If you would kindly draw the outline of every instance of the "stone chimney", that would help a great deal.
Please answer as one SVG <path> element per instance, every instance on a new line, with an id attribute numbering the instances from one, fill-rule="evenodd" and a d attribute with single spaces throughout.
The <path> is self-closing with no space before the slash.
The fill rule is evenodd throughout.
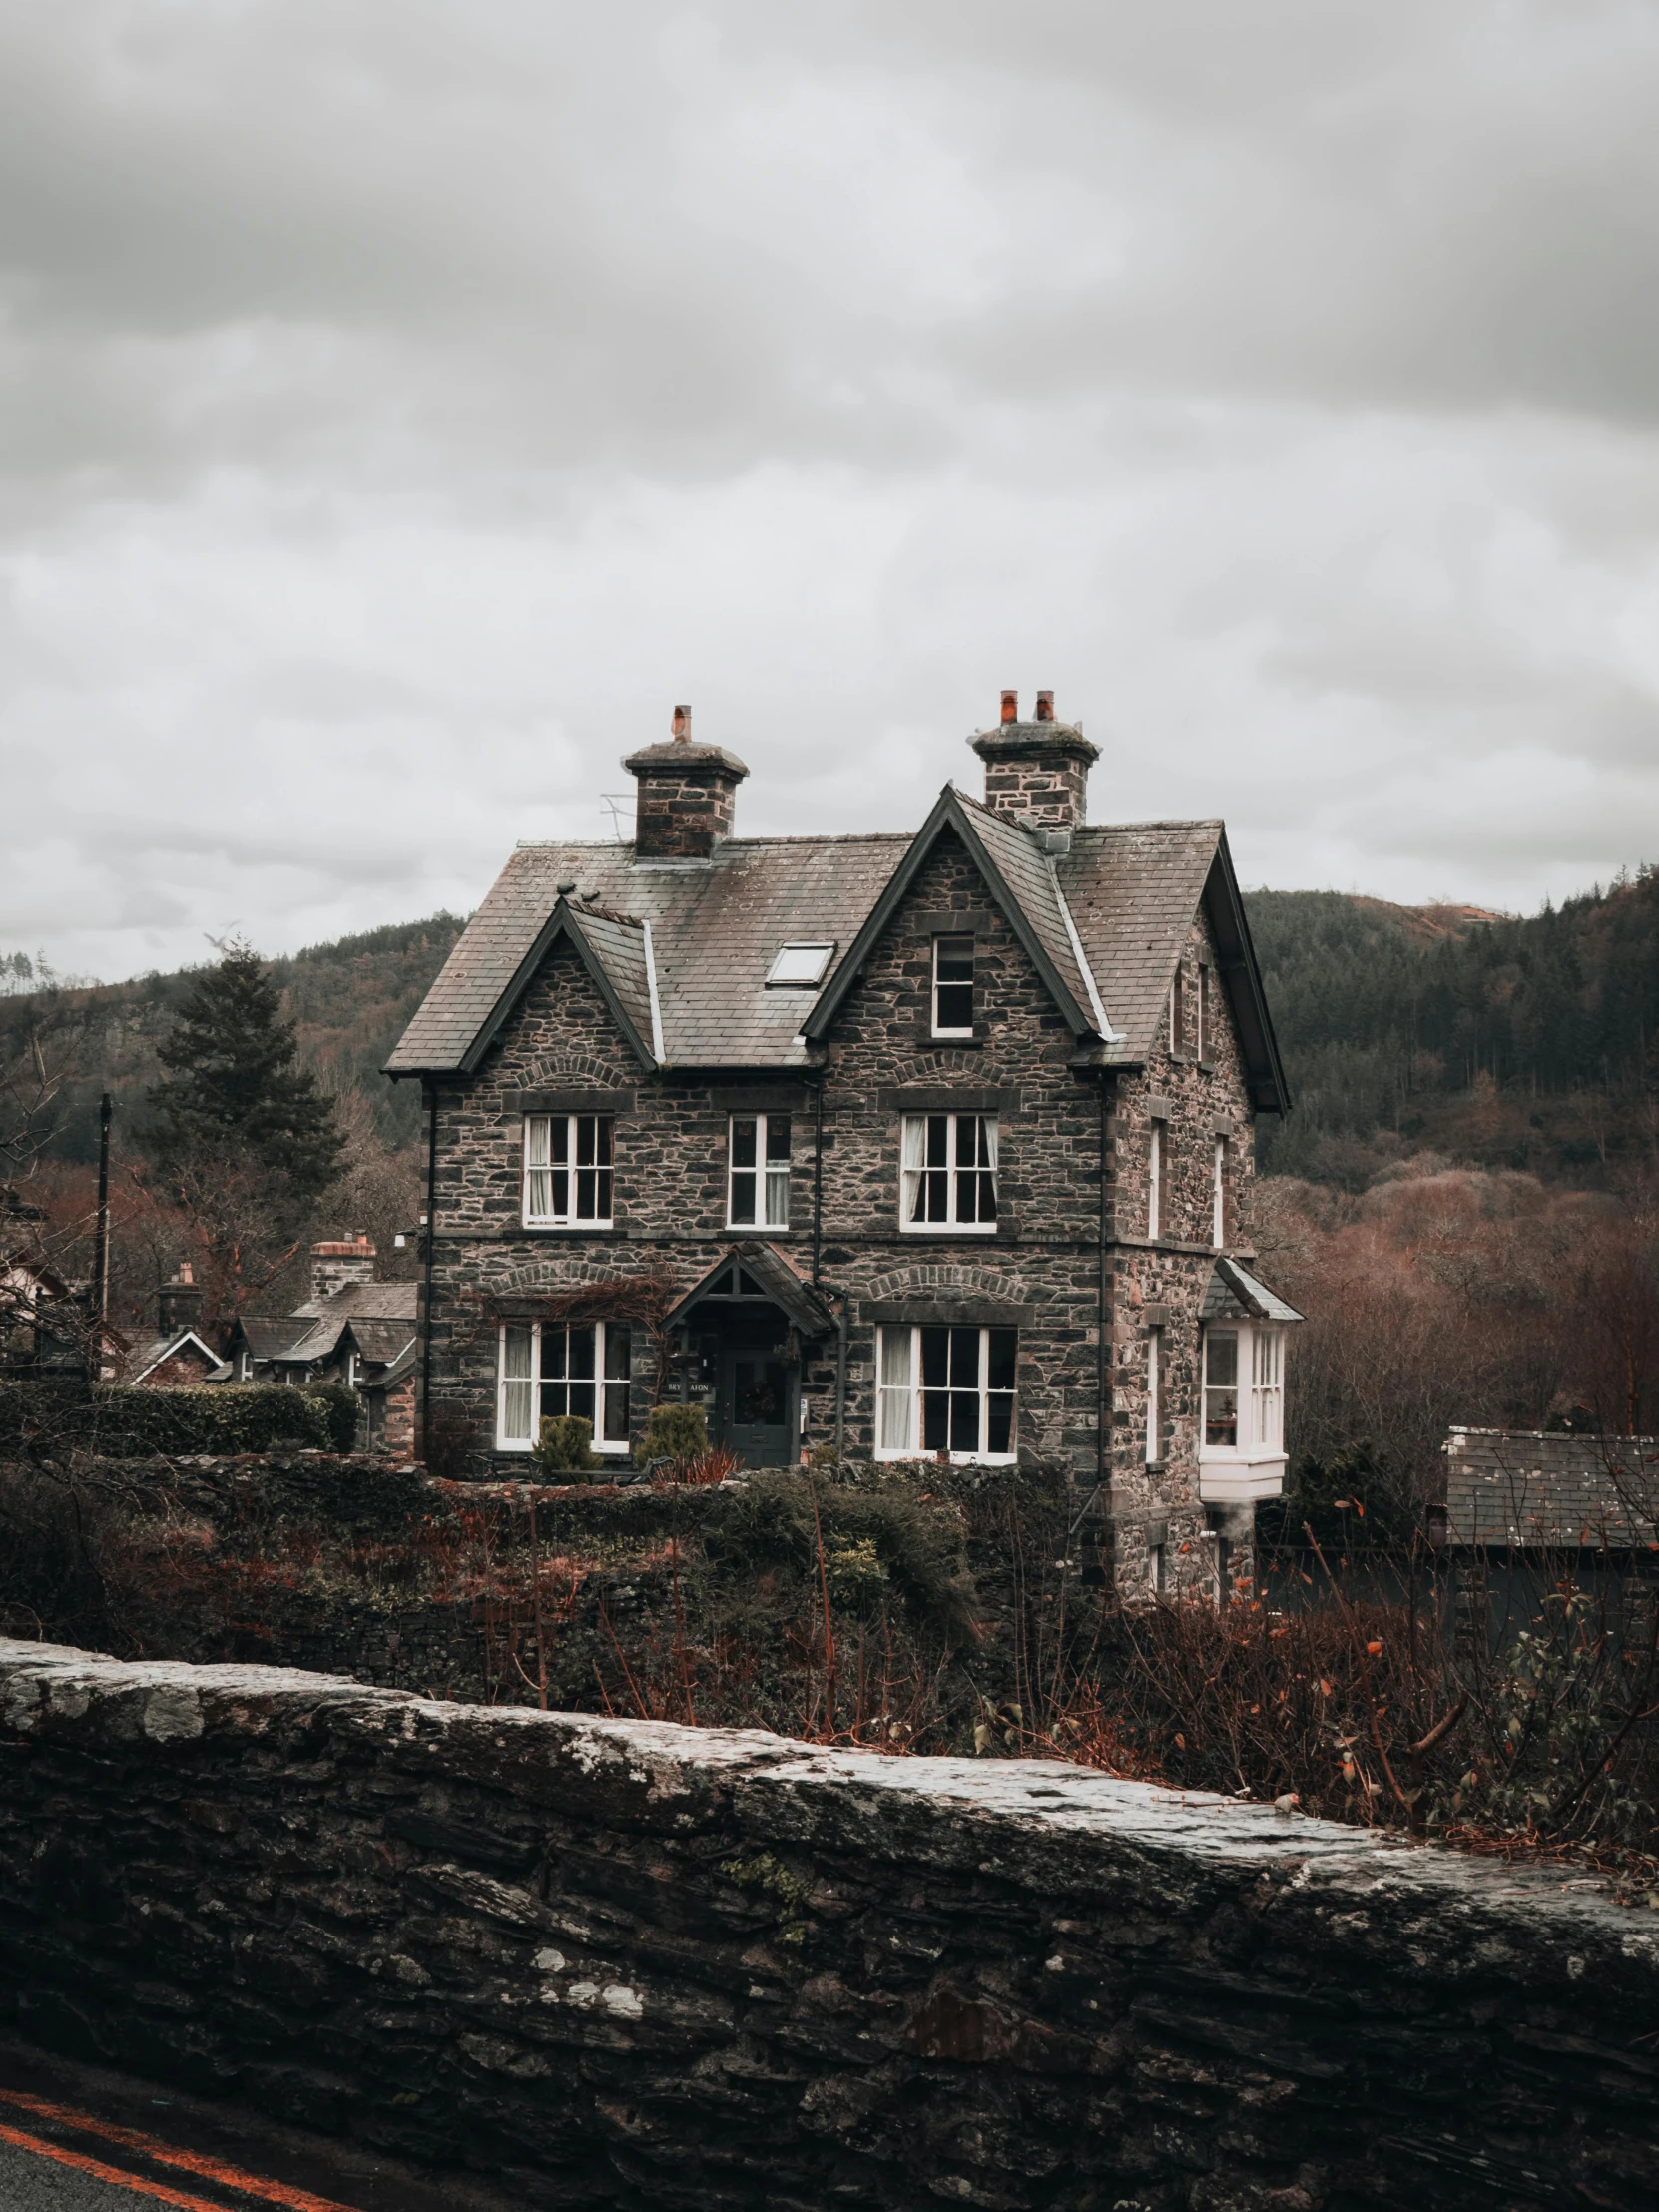
<path id="1" fill-rule="evenodd" d="M 158 1333 L 166 1338 L 184 1329 L 199 1330 L 205 1294 L 194 1282 L 192 1264 L 182 1262 L 175 1278 L 160 1289 L 157 1302 Z"/>
<path id="2" fill-rule="evenodd" d="M 968 741 L 984 763 L 984 797 L 986 806 L 996 812 L 1019 816 L 1054 848 L 1063 849 L 1073 830 L 1085 822 L 1087 776 L 1100 751 L 1076 728 L 1054 720 L 1053 692 L 1038 692 L 1034 721 L 1019 720 L 1017 693 L 1005 690 L 1002 694 L 998 727 L 979 734 Z"/>
<path id="3" fill-rule="evenodd" d="M 330 1298 L 349 1285 L 375 1281 L 376 1247 L 366 1236 L 348 1231 L 346 1240 L 318 1242 L 310 1248 L 311 1267 L 310 1272 L 312 1300 L 318 1301 Z"/>
<path id="4" fill-rule="evenodd" d="M 708 858 L 716 843 L 732 834 L 737 785 L 749 774 L 746 764 L 722 748 L 692 743 L 690 706 L 674 708 L 671 739 L 627 756 L 621 764 L 638 779 L 635 849 L 643 857 Z"/>

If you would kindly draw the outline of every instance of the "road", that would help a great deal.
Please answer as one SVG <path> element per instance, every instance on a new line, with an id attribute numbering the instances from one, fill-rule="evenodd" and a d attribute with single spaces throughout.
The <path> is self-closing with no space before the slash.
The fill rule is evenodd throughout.
<path id="1" fill-rule="evenodd" d="M 506 2199 L 460 2177 L 423 2175 L 376 2154 L 303 2135 L 233 2104 L 196 2099 L 164 2086 L 57 2058 L 23 2044 L 0 2039 L 0 2212 L 506 2212 Z"/>

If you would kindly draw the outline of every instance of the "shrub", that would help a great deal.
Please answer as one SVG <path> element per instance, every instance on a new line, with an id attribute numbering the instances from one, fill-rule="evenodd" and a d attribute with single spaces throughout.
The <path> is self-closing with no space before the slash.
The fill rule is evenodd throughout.
<path id="1" fill-rule="evenodd" d="M 310 1386 L 305 1393 L 321 1406 L 329 1435 L 331 1449 L 340 1454 L 352 1453 L 356 1445 L 361 1402 L 355 1390 L 341 1383 L 327 1383 Z"/>
<path id="2" fill-rule="evenodd" d="M 576 1472 L 591 1473 L 604 1464 L 591 1447 L 592 1423 L 584 1416 L 545 1416 L 540 1423 L 539 1439 L 532 1453 L 532 1463 L 539 1476 L 546 1477 Z"/>
<path id="3" fill-rule="evenodd" d="M 68 1385 L 23 1382 L 0 1386 L 0 1447 L 21 1445 L 41 1457 L 55 1450 L 90 1449 L 115 1457 L 245 1453 L 282 1447 L 333 1449 L 327 1409 L 317 1395 L 283 1385 L 222 1384 L 182 1388 Z"/>
<path id="4" fill-rule="evenodd" d="M 663 1403 L 651 1408 L 646 1436 L 636 1453 L 641 1465 L 657 1460 L 687 1461 L 708 1453 L 709 1443 L 706 1412 L 702 1405 Z"/>

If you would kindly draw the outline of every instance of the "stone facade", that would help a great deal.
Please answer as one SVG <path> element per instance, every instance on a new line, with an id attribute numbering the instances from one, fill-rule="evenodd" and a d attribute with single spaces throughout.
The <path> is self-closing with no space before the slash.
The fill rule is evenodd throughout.
<path id="1" fill-rule="evenodd" d="M 675 739 L 629 757 L 641 791 L 634 850 L 567 847 L 510 867 L 406 1038 L 393 1069 L 422 1076 L 435 1142 L 428 1306 L 430 1421 L 444 1436 L 445 1471 L 501 1476 L 525 1462 L 496 1444 L 502 1329 L 631 1322 L 631 1443 L 660 1394 L 732 1406 L 731 1367 L 690 1308 L 745 1237 L 781 1253 L 811 1293 L 773 1334 L 741 1340 L 774 1364 L 769 1453 L 878 1452 L 878 1364 L 884 1327 L 1017 1330 L 1017 1459 L 1069 1476 L 1107 1572 L 1131 1589 L 1249 1575 L 1252 1508 L 1206 1503 L 1199 1480 L 1201 1318 L 1220 1254 L 1247 1261 L 1254 1110 L 1284 1092 L 1256 977 L 1219 824 L 1083 827 L 1084 780 L 1096 750 L 1039 695 L 1037 722 L 1021 723 L 1007 694 L 1002 725 L 972 741 L 986 768 L 985 807 L 946 793 L 908 852 L 897 850 L 854 918 L 822 886 L 792 908 L 791 882 L 824 863 L 826 840 L 800 839 L 801 854 L 728 840 L 740 761 L 689 741 L 689 711 L 677 710 Z M 902 1202 L 904 1116 L 991 1116 L 997 1144 L 995 1227 L 907 1225 Z M 614 1206 L 606 1227 L 525 1227 L 526 1115 L 608 1117 L 614 1138 Z M 791 1117 L 789 1223 L 741 1230 L 728 1222 L 729 1131 L 734 1114 Z M 972 939 L 971 1023 L 933 1021 L 936 946 Z M 826 934 L 823 992 L 759 989 L 776 952 Z M 1159 1354 L 1158 1445 L 1148 1451 L 1148 1370 L 1154 1342 Z M 1147 1205 L 1154 1131 L 1161 1153 L 1156 1234 Z M 722 795 L 713 814 L 681 815 L 692 787 Z M 513 974 L 503 947 L 535 926 L 542 931 Z M 1101 992 L 1137 1031 L 1113 1030 Z M 1219 1240 L 1215 1200 L 1218 1143 L 1224 1196 Z"/>
<path id="2" fill-rule="evenodd" d="M 1107 1296 L 1108 1480 L 1119 1573 L 1130 1586 L 1145 1580 L 1149 1525 L 1179 1580 L 1214 1573 L 1198 1486 L 1198 1313 L 1212 1269 L 1214 1141 L 1225 1135 L 1229 1248 L 1247 1215 L 1253 1135 L 1236 1038 L 1223 993 L 1212 988 L 1204 1060 L 1192 1033 L 1133 1073 L 1075 1067 L 1071 1037 L 969 855 L 948 835 L 933 850 L 840 1012 L 822 1072 L 771 1083 L 641 1073 L 584 964 L 566 941 L 555 946 L 465 1090 L 439 1091 L 432 1321 L 434 1401 L 463 1412 L 482 1472 L 503 1473 L 522 1463 L 492 1452 L 499 1315 L 548 1291 L 659 1277 L 688 1288 L 734 1243 L 725 1216 L 729 1113 L 764 1105 L 794 1113 L 791 1226 L 764 1232 L 809 1275 L 817 1245 L 822 1289 L 845 1314 L 844 1371 L 833 1338 L 810 1348 L 801 1375 L 804 1448 L 833 1443 L 866 1457 L 875 1443 L 875 1334 L 881 1320 L 994 1320 L 1019 1327 L 1018 1450 L 1030 1463 L 1063 1463 L 1086 1491 L 1100 1475 L 1100 1298 Z M 994 1231 L 915 1235 L 899 1228 L 900 1114 L 944 1106 L 997 1113 L 1000 1134 L 999 1215 Z M 615 1225 L 607 1230 L 529 1230 L 520 1225 L 525 1102 L 615 1113 Z M 975 936 L 975 1036 L 948 1046 L 930 1036 L 931 946 L 936 933 L 961 926 Z M 1162 1331 L 1164 1452 L 1149 1468 L 1144 1447 L 1147 1327 Z M 633 1348 L 636 1433 L 656 1392 L 657 1351 L 639 1330 Z M 1147 1153 L 1155 1117 L 1163 1146 L 1163 1234 L 1147 1236 Z M 1216 960 L 1206 923 L 1195 918 L 1183 966 L 1189 1004 L 1197 1005 L 1200 968 Z M 822 1099 L 822 1201 L 815 1132 Z"/>
<path id="3" fill-rule="evenodd" d="M 1010 2212 L 1326 2212 L 1407 2204 L 1422 2212 L 1652 2206 L 1659 2197 L 1651 2025 L 1659 1995 L 1659 1931 L 1596 1882 L 1391 1842 L 1378 1833 L 1043 1763 L 894 1758 L 821 1750 L 766 1735 L 453 1704 L 269 1668 L 133 1664 L 39 1644 L 0 1643 L 0 2007 L 35 2042 L 217 2095 L 440 2169 L 488 2175 L 522 2206 L 797 2208 L 834 2203 L 892 2212 L 942 2200 Z"/>

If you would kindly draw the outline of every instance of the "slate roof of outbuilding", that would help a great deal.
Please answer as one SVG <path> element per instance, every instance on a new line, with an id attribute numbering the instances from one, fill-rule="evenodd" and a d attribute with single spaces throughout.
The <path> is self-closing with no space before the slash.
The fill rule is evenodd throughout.
<path id="1" fill-rule="evenodd" d="M 386 1066 L 393 1075 L 461 1072 L 555 911 L 559 884 L 574 881 L 573 908 L 643 1038 L 651 1035 L 641 933 L 615 917 L 651 922 L 665 1065 L 788 1068 L 810 1062 L 801 1030 L 820 993 L 767 986 L 766 975 L 780 946 L 791 941 L 832 941 L 836 950 L 821 987 L 833 985 L 840 962 L 915 840 L 906 835 L 727 839 L 706 861 L 638 858 L 631 843 L 520 845 L 469 924 Z M 1236 909 L 1236 892 L 1220 821 L 1094 826 L 1075 830 L 1068 853 L 1051 855 L 1025 823 L 956 792 L 965 819 L 1085 1020 L 1092 1021 L 1090 997 L 1060 909 L 1063 894 L 1113 1035 L 1099 1055 L 1106 1063 L 1140 1064 L 1153 1049 L 1175 968 L 1202 899 L 1220 885 Z M 1273 1104 L 1284 1088 L 1246 935 L 1222 975 L 1239 1011 L 1257 1104 Z"/>

